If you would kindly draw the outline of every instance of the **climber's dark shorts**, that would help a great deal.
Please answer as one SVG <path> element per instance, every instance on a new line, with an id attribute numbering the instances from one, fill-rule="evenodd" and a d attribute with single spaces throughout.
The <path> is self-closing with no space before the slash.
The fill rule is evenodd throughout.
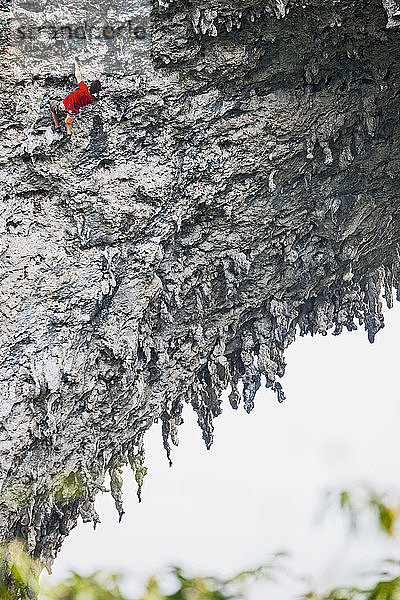
<path id="1" fill-rule="evenodd" d="M 51 111 L 55 113 L 58 117 L 62 118 L 66 118 L 66 121 L 71 124 L 74 119 L 76 115 L 74 115 L 68 112 L 65 107 L 63 103 L 63 101 L 57 100 L 50 100 L 50 107 Z"/>

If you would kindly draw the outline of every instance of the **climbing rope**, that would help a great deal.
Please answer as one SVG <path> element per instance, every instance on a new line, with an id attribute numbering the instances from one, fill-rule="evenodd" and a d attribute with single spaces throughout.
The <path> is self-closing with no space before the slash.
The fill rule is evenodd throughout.
<path id="1" fill-rule="evenodd" d="M 0 122 L 0 126 L 9 121 L 13 118 L 13 116 L 20 112 L 21 110 L 30 105 L 39 102 L 41 102 L 54 99 L 61 98 L 64 96 L 64 92 L 59 94 L 53 94 L 52 96 L 48 96 L 38 99 L 29 102 L 24 104 L 13 112 Z M 79 88 L 74 88 L 76 89 L 72 91 L 74 91 Z M 69 93 L 65 95 L 67 95 L 72 92 L 67 92 Z"/>
<path id="2" fill-rule="evenodd" d="M 0 126 L 12 119 L 12 117 L 22 110 L 24 108 L 32 104 L 50 99 L 52 99 L 52 97 L 46 97 L 36 100 L 34 100 L 23 105 L 17 109 L 0 122 Z"/>

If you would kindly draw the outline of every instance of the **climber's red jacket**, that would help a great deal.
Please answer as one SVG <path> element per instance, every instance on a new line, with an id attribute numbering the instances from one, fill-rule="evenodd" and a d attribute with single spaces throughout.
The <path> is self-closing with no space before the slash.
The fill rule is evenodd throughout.
<path id="1" fill-rule="evenodd" d="M 82 80 L 79 84 L 78 89 L 68 95 L 63 101 L 63 103 L 67 111 L 72 114 L 78 114 L 80 108 L 94 102 L 95 98 L 91 95 L 86 84 Z"/>

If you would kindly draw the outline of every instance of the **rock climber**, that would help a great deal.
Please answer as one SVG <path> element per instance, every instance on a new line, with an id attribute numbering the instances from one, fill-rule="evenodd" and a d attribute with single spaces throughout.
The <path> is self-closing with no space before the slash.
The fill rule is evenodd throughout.
<path id="1" fill-rule="evenodd" d="M 79 112 L 80 108 L 94 102 L 99 97 L 96 96 L 101 89 L 101 83 L 97 80 L 92 81 L 89 88 L 84 82 L 79 64 L 77 58 L 75 58 L 75 75 L 78 84 L 78 88 L 72 92 L 63 100 L 50 100 L 50 107 L 56 132 L 60 134 L 61 130 L 59 119 L 65 117 L 66 129 L 66 137 L 70 141 L 72 133 L 72 124 L 75 117 Z"/>

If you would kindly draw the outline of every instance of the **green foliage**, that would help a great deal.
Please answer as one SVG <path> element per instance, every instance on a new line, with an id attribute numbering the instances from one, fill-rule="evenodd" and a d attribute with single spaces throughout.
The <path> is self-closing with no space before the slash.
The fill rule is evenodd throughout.
<path id="1" fill-rule="evenodd" d="M 361 487 L 353 490 L 346 490 L 340 491 L 337 499 L 341 511 L 346 515 L 353 530 L 357 529 L 361 515 L 367 513 L 371 513 L 377 523 L 380 530 L 386 535 L 393 536 L 400 514 L 400 505 L 391 501 L 387 494 L 379 494 L 367 487 Z M 328 497 L 330 503 L 333 497 L 336 505 L 336 495 L 329 492 Z"/>
<path id="2" fill-rule="evenodd" d="M 164 577 L 153 575 L 147 581 L 144 594 L 139 600 L 239 600 L 245 597 L 246 585 L 257 579 L 271 580 L 276 574 L 283 554 L 279 552 L 267 565 L 251 570 L 243 571 L 227 579 L 211 576 L 188 575 L 181 567 L 173 567 L 169 573 L 172 579 L 172 591 L 165 591 L 163 584 Z M 0 600 L 35 600 L 38 596 L 38 576 L 41 566 L 27 555 L 21 542 L 15 542 L 0 548 Z M 382 532 L 391 538 L 396 532 L 396 528 L 400 515 L 400 505 L 390 500 L 387 494 L 380 494 L 363 486 L 353 491 L 345 490 L 328 496 L 349 520 L 352 529 L 358 527 L 361 513 L 372 514 Z M 40 590 L 40 600 L 128 600 L 119 589 L 120 576 L 115 574 L 107 575 L 100 572 L 96 572 L 90 576 L 84 577 L 74 572 L 64 581 L 55 586 Z M 374 583 L 369 587 L 339 587 L 323 594 L 310 591 L 302 596 L 303 600 L 400 600 L 400 562 L 388 561 L 386 569 L 370 578 Z M 78 473 L 71 472 L 67 474 L 61 473 L 54 483 L 54 488 L 60 501 L 74 498 L 84 492 L 86 485 L 84 478 Z M 146 470 L 143 463 L 143 456 L 140 450 L 130 456 L 130 463 L 136 474 L 137 483 L 140 489 Z"/>
<path id="3" fill-rule="evenodd" d="M 341 510 L 347 515 L 350 521 L 351 526 L 354 530 L 356 528 L 357 520 L 357 511 L 355 505 L 353 501 L 353 497 L 352 493 L 346 490 L 340 491 L 340 498 L 339 496 Z"/>
<path id="4" fill-rule="evenodd" d="M 400 513 L 400 509 L 399 505 L 394 506 L 390 506 L 385 496 L 380 496 L 372 491 L 369 492 L 368 504 L 371 509 L 375 511 L 380 529 L 389 536 L 393 536 L 395 527 L 397 523 Z"/>
<path id="5" fill-rule="evenodd" d="M 237 600 L 244 597 L 246 583 L 252 580 L 261 578 L 270 580 L 277 568 L 277 562 L 283 554 L 279 552 L 272 560 L 269 564 L 253 570 L 249 570 L 241 572 L 229 579 L 223 579 L 211 576 L 203 577 L 197 576 L 189 578 L 180 567 L 173 567 L 171 572 L 175 580 L 177 588 L 172 594 L 166 594 L 162 592 L 162 587 L 156 577 L 151 577 L 148 582 L 146 594 L 139 600 Z"/>
<path id="6" fill-rule="evenodd" d="M 304 600 L 387 600 L 400 600 L 400 577 L 394 577 L 394 578 L 378 581 L 372 588 L 366 589 L 361 589 L 353 587 L 345 588 L 340 588 L 333 590 L 327 594 L 321 595 L 313 593 L 312 592 L 303 596 Z"/>
<path id="7" fill-rule="evenodd" d="M 118 584 L 120 577 L 119 575 L 106 575 L 100 572 L 96 572 L 92 576 L 84 577 L 76 573 L 72 573 L 66 580 L 54 587 L 41 591 L 41 599 L 46 600 L 126 600 L 120 591 Z"/>
<path id="8" fill-rule="evenodd" d="M 368 513 L 373 516 L 381 532 L 390 537 L 394 536 L 400 515 L 400 505 L 390 500 L 388 494 L 379 494 L 367 487 L 362 487 L 351 491 L 347 490 L 340 491 L 338 495 L 330 493 L 327 498 L 334 499 L 345 516 L 349 519 L 350 525 L 353 530 L 358 528 L 361 515 Z M 391 568 L 381 573 L 375 574 L 376 581 L 370 588 L 348 587 L 337 588 L 323 595 L 313 592 L 304 595 L 303 600 L 400 600 L 400 576 L 398 572 L 400 564 L 395 561 L 387 561 Z M 395 566 L 398 573 L 392 572 Z"/>
<path id="9" fill-rule="evenodd" d="M 38 595 L 39 590 L 38 577 L 40 570 L 36 562 L 28 556 L 20 542 L 15 541 L 0 548 L 0 600 L 34 600 Z"/>
<path id="10" fill-rule="evenodd" d="M 304 600 L 352 600 L 356 598 L 357 590 L 349 588 L 350 589 L 337 589 L 333 590 L 327 594 L 322 595 L 312 592 L 307 593 L 303 597 Z"/>
<path id="11" fill-rule="evenodd" d="M 218 578 L 210 577 L 189 577 L 185 575 L 182 569 L 174 567 L 172 571 L 178 586 L 177 590 L 171 594 L 164 594 L 157 578 L 151 577 L 147 584 L 147 589 L 146 593 L 141 600 L 227 600 L 235 597 L 228 592 L 226 583 Z"/>
<path id="12" fill-rule="evenodd" d="M 268 565 L 252 570 L 244 571 L 228 579 L 211 576 L 188 576 L 180 567 L 173 567 L 170 572 L 172 576 L 175 590 L 171 593 L 165 592 L 158 576 L 152 576 L 148 579 L 145 593 L 139 600 L 238 600 L 244 597 L 245 587 L 249 581 L 260 578 L 271 578 L 277 567 L 277 562 L 283 554 L 277 554 Z M 24 550 L 22 544 L 14 543 L 3 549 L 0 558 L 0 600 L 36 600 L 39 590 L 37 581 L 40 570 L 36 562 L 31 559 Z M 128 600 L 121 592 L 119 586 L 121 575 L 98 572 L 86 577 L 73 572 L 69 577 L 55 586 L 47 586 L 40 588 L 40 600 Z"/>
<path id="13" fill-rule="evenodd" d="M 364 593 L 367 600 L 400 600 L 400 577 L 394 577 L 396 578 L 386 581 L 381 581 L 376 584 L 371 590 L 368 590 Z"/>

